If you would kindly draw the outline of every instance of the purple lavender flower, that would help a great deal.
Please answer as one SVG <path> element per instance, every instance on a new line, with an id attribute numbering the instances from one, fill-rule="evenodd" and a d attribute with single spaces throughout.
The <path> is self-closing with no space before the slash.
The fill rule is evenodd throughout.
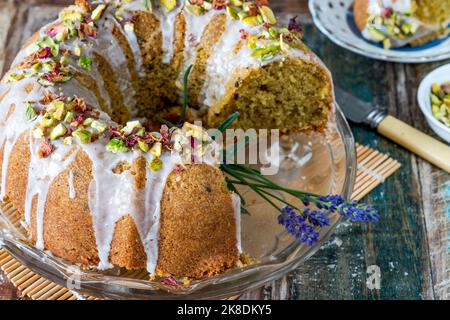
<path id="1" fill-rule="evenodd" d="M 379 214 L 377 210 L 371 206 L 365 204 L 361 204 L 356 201 L 351 201 L 340 206 L 338 209 L 341 216 L 355 222 L 357 221 L 368 222 L 377 222 L 379 219 Z"/>
<path id="2" fill-rule="evenodd" d="M 300 240 L 310 246 L 318 241 L 319 233 L 315 231 L 314 227 L 306 222 L 304 214 L 298 214 L 295 209 L 289 206 L 285 206 L 281 211 L 281 213 L 278 218 L 279 223 L 284 226 L 287 231 L 296 238 Z"/>
<path id="3" fill-rule="evenodd" d="M 312 225 L 320 227 L 324 227 L 329 225 L 329 218 L 327 214 L 321 211 L 308 211 L 308 216 L 307 214 L 308 220 Z"/>

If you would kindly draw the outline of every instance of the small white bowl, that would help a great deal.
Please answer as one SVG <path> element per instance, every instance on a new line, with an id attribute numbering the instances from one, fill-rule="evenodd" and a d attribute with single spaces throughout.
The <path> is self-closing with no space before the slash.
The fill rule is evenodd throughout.
<path id="1" fill-rule="evenodd" d="M 417 96 L 419 105 L 422 112 L 425 116 L 428 123 L 434 132 L 450 144 L 450 127 L 448 127 L 433 116 L 431 107 L 430 96 L 431 88 L 433 83 L 438 83 L 440 84 L 447 81 L 450 81 L 450 64 L 447 64 L 436 69 L 427 75 L 422 81 L 419 87 Z"/>

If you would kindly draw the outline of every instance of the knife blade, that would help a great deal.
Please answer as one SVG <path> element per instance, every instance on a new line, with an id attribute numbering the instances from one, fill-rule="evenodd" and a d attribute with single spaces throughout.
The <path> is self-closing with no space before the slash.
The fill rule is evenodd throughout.
<path id="1" fill-rule="evenodd" d="M 363 101 L 353 96 L 340 88 L 336 87 L 335 92 L 336 101 L 343 111 L 346 118 L 355 123 L 367 125 L 376 130 L 382 135 L 386 137 L 449 173 L 450 173 L 450 147 L 401 121 L 387 114 L 388 113 L 377 108 L 371 104 Z"/>

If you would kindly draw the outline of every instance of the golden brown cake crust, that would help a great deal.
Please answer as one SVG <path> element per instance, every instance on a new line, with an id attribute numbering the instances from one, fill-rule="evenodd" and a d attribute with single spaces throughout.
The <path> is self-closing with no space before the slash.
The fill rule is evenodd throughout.
<path id="1" fill-rule="evenodd" d="M 177 276 L 182 276 L 188 274 L 193 278 L 200 278 L 221 273 L 235 266 L 238 258 L 236 237 L 229 236 L 236 234 L 236 224 L 229 192 L 226 187 L 223 175 L 219 169 L 204 165 L 194 165 L 179 173 L 172 173 L 166 185 L 162 203 L 162 207 L 158 263 L 158 271 L 163 274 L 171 274 Z"/>
<path id="2" fill-rule="evenodd" d="M 358 28 L 361 32 L 364 30 L 366 24 L 369 17 L 368 12 L 368 7 L 369 1 L 367 0 L 355 0 L 353 9 L 355 22 Z"/>

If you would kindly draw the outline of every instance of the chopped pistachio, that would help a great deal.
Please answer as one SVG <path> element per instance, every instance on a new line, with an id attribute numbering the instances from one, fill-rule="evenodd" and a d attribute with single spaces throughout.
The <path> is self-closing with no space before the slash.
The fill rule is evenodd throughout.
<path id="1" fill-rule="evenodd" d="M 432 86 L 432 93 L 436 95 L 439 94 L 440 89 L 441 91 L 441 87 L 438 83 L 434 83 Z"/>
<path id="2" fill-rule="evenodd" d="M 79 57 L 80 56 L 82 55 L 82 49 L 81 47 L 77 45 L 77 47 L 76 45 L 73 51 L 73 54 Z"/>
<path id="3" fill-rule="evenodd" d="M 101 17 L 103 13 L 106 8 L 106 6 L 105 4 L 101 4 L 97 6 L 92 13 L 91 18 L 95 21 L 99 20 Z"/>
<path id="4" fill-rule="evenodd" d="M 50 134 L 50 138 L 51 140 L 55 140 L 61 137 L 66 134 L 67 130 L 67 128 L 61 123 L 54 127 Z"/>
<path id="5" fill-rule="evenodd" d="M 137 121 L 133 121 L 127 122 L 126 126 L 121 130 L 125 135 L 130 135 L 133 131 L 135 129 L 140 128 L 138 129 L 142 128 L 142 123 L 141 125 L 140 121 L 136 120 Z"/>
<path id="6" fill-rule="evenodd" d="M 103 122 L 99 120 L 95 120 L 91 122 L 91 127 L 96 130 L 101 134 L 105 132 L 107 128 L 107 125 Z"/>
<path id="7" fill-rule="evenodd" d="M 33 130 L 33 137 L 36 139 L 40 139 L 44 137 L 44 130 L 42 128 L 38 127 L 37 128 Z"/>
<path id="8" fill-rule="evenodd" d="M 277 19 L 276 19 L 274 14 L 272 10 L 267 6 L 261 6 L 260 9 L 261 14 L 265 22 L 271 24 L 275 24 L 277 23 Z"/>
<path id="9" fill-rule="evenodd" d="M 13 73 L 9 73 L 11 74 L 8 74 L 6 81 L 9 82 L 14 82 L 19 81 L 23 79 L 25 77 L 23 73 L 19 74 Z"/>
<path id="10" fill-rule="evenodd" d="M 79 142 L 82 144 L 87 144 L 91 142 L 92 134 L 90 131 L 83 129 L 78 129 L 72 133 L 73 136 L 78 138 Z"/>
<path id="11" fill-rule="evenodd" d="M 25 104 L 26 106 L 24 115 L 25 119 L 27 122 L 31 122 L 35 120 L 36 119 L 38 115 L 34 108 L 32 106 L 32 102 L 25 102 Z"/>
<path id="12" fill-rule="evenodd" d="M 164 7 L 167 12 L 173 11 L 172 10 L 175 8 L 176 4 L 176 0 L 160 0 L 161 5 Z"/>
<path id="13" fill-rule="evenodd" d="M 140 137 L 144 136 L 145 132 L 145 128 L 142 128 L 135 134 Z"/>
<path id="14" fill-rule="evenodd" d="M 158 142 L 153 145 L 154 146 L 150 149 L 150 153 L 155 157 L 160 157 L 162 153 L 162 144 L 159 142 Z"/>
<path id="15" fill-rule="evenodd" d="M 69 7 L 65 9 L 60 13 L 60 19 L 64 21 L 75 22 L 82 21 L 83 19 L 83 14 L 77 10 L 72 7 Z"/>
<path id="16" fill-rule="evenodd" d="M 158 171 L 162 168 L 163 164 L 162 160 L 159 158 L 154 158 L 149 164 L 148 166 L 151 170 L 156 172 Z"/>
<path id="17" fill-rule="evenodd" d="M 91 126 L 92 122 L 93 124 L 94 119 L 92 118 L 86 118 L 83 122 L 82 124 L 85 126 Z"/>
<path id="18" fill-rule="evenodd" d="M 38 62 L 34 64 L 31 68 L 31 70 L 35 72 L 39 72 L 42 68 L 42 66 L 43 66 L 41 62 Z"/>
<path id="19" fill-rule="evenodd" d="M 190 14 L 197 16 L 201 16 L 199 15 L 203 14 L 204 10 L 202 7 L 190 4 L 191 3 L 187 2 L 186 1 L 185 8 Z"/>
<path id="20" fill-rule="evenodd" d="M 64 65 L 65 65 L 69 64 L 70 60 L 67 56 L 62 56 L 60 59 L 60 63 Z"/>
<path id="21" fill-rule="evenodd" d="M 143 141 L 138 141 L 138 145 L 140 149 L 144 152 L 148 152 L 150 149 L 148 145 L 148 144 Z"/>
<path id="22" fill-rule="evenodd" d="M 45 127 L 51 127 L 55 125 L 56 123 L 55 119 L 50 114 L 46 113 L 42 118 L 40 123 L 41 127 L 47 128 Z"/>
<path id="23" fill-rule="evenodd" d="M 239 18 L 239 17 L 236 10 L 232 7 L 231 6 L 227 6 L 226 10 L 227 10 L 228 15 L 233 19 L 238 20 Z"/>
<path id="24" fill-rule="evenodd" d="M 436 95 L 432 94 L 430 94 L 431 101 L 433 105 L 440 105 L 441 101 L 440 100 Z"/>
<path id="25" fill-rule="evenodd" d="M 231 4 L 234 6 L 239 6 L 239 7 L 243 5 L 243 2 L 239 0 L 231 0 Z"/>
<path id="26" fill-rule="evenodd" d="M 63 144 L 66 145 L 73 145 L 73 137 L 67 137 L 63 139 Z"/>
<path id="27" fill-rule="evenodd" d="M 260 19 L 259 20 L 258 16 L 249 16 L 251 17 L 247 17 L 243 18 L 242 22 L 250 26 L 257 26 L 261 24 Z"/>
<path id="28" fill-rule="evenodd" d="M 65 106 L 63 102 L 62 102 L 56 106 L 56 109 L 53 114 L 53 118 L 60 121 L 64 119 L 66 110 L 65 111 Z"/>
<path id="29" fill-rule="evenodd" d="M 202 7 L 207 11 L 211 10 L 213 7 L 212 3 L 205 1 L 204 0 Z"/>
<path id="30" fill-rule="evenodd" d="M 152 5 L 151 0 L 142 0 L 143 2 L 144 7 L 147 11 L 152 12 Z"/>
<path id="31" fill-rule="evenodd" d="M 68 112 L 67 113 L 64 119 L 65 124 L 66 123 L 70 123 L 74 121 L 75 117 L 74 113 L 70 111 Z"/>
<path id="32" fill-rule="evenodd" d="M 387 37 L 384 34 L 375 28 L 373 27 L 368 27 L 367 30 L 370 33 L 374 40 L 378 41 L 382 41 Z"/>
<path id="33" fill-rule="evenodd" d="M 92 70 L 92 58 L 88 56 L 84 56 L 79 59 L 79 65 L 85 70 L 89 72 L 93 71 Z"/>
<path id="34" fill-rule="evenodd" d="M 109 151 L 113 153 L 126 153 L 130 151 L 128 147 L 126 146 L 124 141 L 120 139 L 116 138 L 114 138 L 107 143 L 106 148 Z"/>

